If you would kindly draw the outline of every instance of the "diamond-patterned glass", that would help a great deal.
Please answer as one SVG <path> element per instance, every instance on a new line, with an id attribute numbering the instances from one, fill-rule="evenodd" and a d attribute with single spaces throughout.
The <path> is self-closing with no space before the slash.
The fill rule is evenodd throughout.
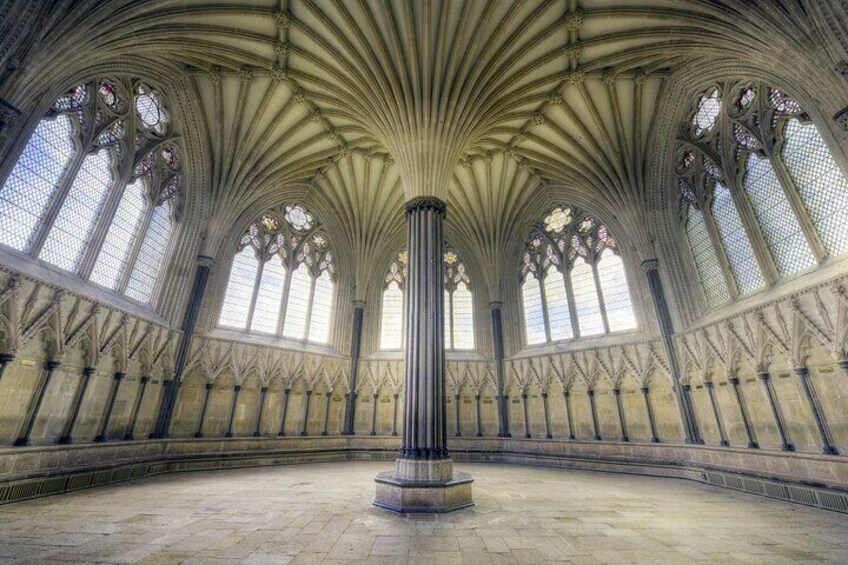
<path id="1" fill-rule="evenodd" d="M 86 156 L 55 221 L 49 232 L 39 258 L 60 268 L 69 271 L 76 271 L 112 182 L 112 152 L 107 149 L 102 149 L 97 152 Z"/>
<path id="2" fill-rule="evenodd" d="M 126 296 L 140 302 L 146 303 L 150 302 L 158 278 L 161 272 L 167 248 L 171 230 L 170 207 L 169 203 L 163 203 L 154 209 L 147 229 L 125 291 Z"/>
<path id="3" fill-rule="evenodd" d="M 233 328 L 246 329 L 247 319 L 252 298 L 259 263 L 252 247 L 248 246 L 234 256 L 234 258 L 219 320 L 219 325 Z"/>
<path id="4" fill-rule="evenodd" d="M 589 264 L 581 260 L 577 260 L 571 270 L 572 287 L 574 294 L 575 308 L 581 336 L 587 336 L 603 334 L 604 330 L 603 320 L 592 268 Z"/>
<path id="5" fill-rule="evenodd" d="M 324 344 L 328 343 L 331 317 L 333 306 L 333 301 L 334 285 L 328 272 L 324 271 L 316 280 L 311 315 L 310 327 L 308 340 L 311 342 Z"/>
<path id="6" fill-rule="evenodd" d="M 686 233 L 706 301 L 711 308 L 724 304 L 730 300 L 730 296 L 715 249 L 712 244 L 703 214 L 693 206 L 688 206 L 688 217 L 686 223 Z"/>
<path id="7" fill-rule="evenodd" d="M 816 264 L 808 243 L 794 214 L 769 160 L 753 154 L 748 157 L 743 186 L 754 211 L 756 218 L 779 272 L 783 276 L 791 275 Z"/>
<path id="8" fill-rule="evenodd" d="M 803 125 L 798 119 L 790 119 L 786 125 L 784 134 L 785 140 L 781 155 L 802 199 L 811 219 L 830 254 L 837 255 L 848 251 L 848 181 L 836 163 L 814 124 Z"/>
<path id="9" fill-rule="evenodd" d="M 551 341 L 555 341 L 574 338 L 564 278 L 561 272 L 552 266 L 548 268 L 544 280 L 546 306 L 550 328 Z"/>
<path id="10" fill-rule="evenodd" d="M 741 294 L 748 294 L 760 289 L 765 286 L 765 282 L 729 189 L 717 182 L 714 189 L 714 196 L 712 206 L 712 213 L 735 279 Z"/>
<path id="11" fill-rule="evenodd" d="M 546 342 L 546 335 L 539 282 L 534 276 L 528 276 L 525 280 L 522 286 L 522 299 L 525 322 L 526 341 L 530 345 L 544 343 Z"/>
<path id="12" fill-rule="evenodd" d="M 449 291 L 446 288 L 443 292 L 443 303 L 444 307 L 443 318 L 443 336 L 445 348 L 450 349 L 452 348 L 451 329 L 450 323 L 452 318 L 452 310 L 451 299 Z"/>
<path id="13" fill-rule="evenodd" d="M 396 350 L 401 349 L 402 344 L 403 312 L 403 293 L 398 285 L 396 281 L 391 281 L 383 292 L 382 305 L 382 312 L 380 342 L 380 349 L 387 350 Z"/>
<path id="14" fill-rule="evenodd" d="M 250 329 L 257 332 L 276 334 L 280 311 L 286 271 L 279 257 L 275 256 L 268 261 L 264 263 L 257 293 L 257 297 Z"/>
<path id="15" fill-rule="evenodd" d="M 459 283 L 453 293 L 453 306 L 452 310 L 453 322 L 453 348 L 457 350 L 473 350 L 475 343 L 474 337 L 473 304 L 472 294 L 465 283 Z"/>
<path id="16" fill-rule="evenodd" d="M 74 145 L 72 141 L 72 124 L 69 116 L 61 115 L 53 120 L 43 119 L 38 125 L 0 191 L 0 243 L 22 251 L 28 250 L 32 235 L 43 219 L 48 204 L 63 174 L 74 154 Z"/>
<path id="17" fill-rule="evenodd" d="M 307 318 L 310 291 L 312 284 L 312 279 L 305 265 L 301 265 L 294 272 L 291 279 L 291 286 L 289 292 L 285 318 L 283 335 L 288 338 L 303 340 L 306 336 Z"/>
<path id="18" fill-rule="evenodd" d="M 615 254 L 607 248 L 603 253 L 597 267 L 600 284 L 610 332 L 630 330 L 637 327 L 636 317 L 631 300 L 623 263 L 621 257 Z"/>
<path id="19" fill-rule="evenodd" d="M 90 277 L 91 281 L 112 290 L 116 289 L 126 268 L 134 240 L 139 236 L 139 231 L 146 207 L 144 196 L 144 182 L 139 178 L 134 183 L 127 185 L 99 253 Z"/>

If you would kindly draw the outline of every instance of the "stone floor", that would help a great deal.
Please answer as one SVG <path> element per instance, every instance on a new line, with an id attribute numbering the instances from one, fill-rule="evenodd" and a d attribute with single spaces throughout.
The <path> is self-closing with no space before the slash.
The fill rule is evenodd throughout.
<path id="1" fill-rule="evenodd" d="M 401 516 L 371 507 L 374 474 L 392 466 L 387 463 L 355 463 L 351 462 L 169 475 L 0 507 L 0 563 L 269 563 L 516 563 L 732 563 L 848 562 L 848 516 L 679 480 L 502 465 L 457 465 L 475 476 L 474 493 L 477 507 L 448 515 Z"/>

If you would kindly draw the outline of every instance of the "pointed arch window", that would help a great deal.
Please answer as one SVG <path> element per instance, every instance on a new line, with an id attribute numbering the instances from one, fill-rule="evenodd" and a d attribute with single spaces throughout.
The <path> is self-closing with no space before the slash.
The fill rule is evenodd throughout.
<path id="1" fill-rule="evenodd" d="M 329 342 L 335 295 L 335 265 L 329 240 L 321 226 L 302 205 L 288 204 L 280 208 L 269 210 L 249 226 L 237 245 L 218 322 L 219 326 L 257 333 L 274 335 L 296 340 L 325 344 Z"/>
<path id="2" fill-rule="evenodd" d="M 473 293 L 471 280 L 466 266 L 455 251 L 448 249 L 443 255 L 444 283 L 444 332 L 445 348 L 451 350 L 475 350 Z M 405 310 L 404 293 L 407 271 L 408 254 L 404 250 L 391 264 L 384 280 L 379 349 L 386 350 L 395 350 L 403 348 Z"/>
<path id="3" fill-rule="evenodd" d="M 744 82 L 725 82 L 709 88 L 692 103 L 690 116 L 681 126 L 676 170 L 681 196 L 681 219 L 699 276 L 707 305 L 713 307 L 760 290 L 782 278 L 813 268 L 827 258 L 848 252 L 848 179 L 838 165 L 818 130 L 798 102 L 778 88 L 764 83 Z"/>
<path id="4" fill-rule="evenodd" d="M 151 303 L 162 269 L 173 222 L 178 218 L 181 207 L 182 161 L 178 135 L 172 125 L 166 99 L 160 91 L 141 80 L 125 77 L 104 77 L 76 86 L 56 100 L 41 119 L 0 188 L 0 243 L 143 303 Z"/>
<path id="5" fill-rule="evenodd" d="M 520 272 L 526 343 L 531 345 L 635 329 L 637 325 L 624 268 L 617 243 L 605 226 L 590 214 L 569 206 L 557 206 L 536 224 L 526 242 Z"/>

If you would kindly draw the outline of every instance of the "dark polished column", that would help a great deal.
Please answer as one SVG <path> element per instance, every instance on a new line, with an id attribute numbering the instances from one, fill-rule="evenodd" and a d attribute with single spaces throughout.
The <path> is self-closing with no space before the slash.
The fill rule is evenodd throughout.
<path id="1" fill-rule="evenodd" d="M 240 394 L 241 385 L 234 385 L 233 390 L 233 394 L 231 404 L 231 408 L 228 423 L 228 427 L 224 437 L 228 438 L 233 437 L 233 431 L 234 417 L 237 405 L 238 398 Z"/>
<path id="2" fill-rule="evenodd" d="M 571 406 L 571 399 L 569 390 L 564 391 L 566 414 L 569 434 L 567 439 L 574 440 L 575 438 L 572 415 Z"/>
<path id="3" fill-rule="evenodd" d="M 214 386 L 213 383 L 207 382 L 205 384 L 205 388 L 204 399 L 202 405 L 201 411 L 195 435 L 195 438 L 202 438 L 206 411 L 208 406 L 209 397 Z"/>
<path id="4" fill-rule="evenodd" d="M 456 393 L 454 399 L 456 404 L 455 409 L 455 437 L 461 437 L 460 416 L 460 393 Z"/>
<path id="5" fill-rule="evenodd" d="M 592 422 L 593 426 L 594 440 L 598 441 L 602 440 L 600 433 L 599 425 L 597 415 L 595 400 L 595 391 L 592 389 L 588 389 L 588 395 L 591 413 Z"/>
<path id="6" fill-rule="evenodd" d="M 476 433 L 476 437 L 482 437 L 481 414 L 480 410 L 481 406 L 481 396 L 479 393 L 475 395 L 475 399 Z"/>
<path id="7" fill-rule="evenodd" d="M 532 438 L 529 415 L 528 396 L 525 392 L 521 395 L 522 401 L 523 411 L 525 431 L 525 438 Z"/>
<path id="8" fill-rule="evenodd" d="M 552 439 L 552 435 L 551 428 L 549 408 L 548 393 L 543 391 L 542 396 L 544 413 L 546 429 L 546 439 Z"/>
<path id="9" fill-rule="evenodd" d="M 687 383 L 680 385 L 681 392 L 682 390 L 681 398 L 684 410 L 688 415 L 690 430 L 692 439 L 691 443 L 700 444 L 704 444 L 704 441 L 701 435 L 696 412 L 694 406 L 691 393 L 691 385 Z"/>
<path id="10" fill-rule="evenodd" d="M 397 429 L 397 417 L 399 394 L 394 392 L 393 397 L 393 410 L 392 425 L 392 429 L 391 436 L 398 436 Z"/>
<path id="11" fill-rule="evenodd" d="M 328 436 L 328 425 L 332 394 L 333 393 L 332 389 L 328 389 L 325 394 L 325 407 L 323 424 L 323 428 L 321 434 L 323 436 Z"/>
<path id="12" fill-rule="evenodd" d="M 495 362 L 497 393 L 496 400 L 498 404 L 498 415 L 499 437 L 511 437 L 509 429 L 508 410 L 505 393 L 504 364 L 504 348 L 503 333 L 502 310 L 502 303 L 498 301 L 494 301 L 489 304 L 491 314 L 493 338 L 493 346 Z"/>
<path id="13" fill-rule="evenodd" d="M 719 406 L 715 394 L 714 385 L 711 381 L 707 381 L 703 384 L 707 389 L 713 411 L 717 425 L 720 437 L 720 445 L 725 446 L 729 446 L 729 444 Z"/>
<path id="14" fill-rule="evenodd" d="M 146 375 L 141 377 L 139 391 L 137 394 L 130 420 L 127 430 L 124 435 L 123 440 L 134 440 L 134 433 L 141 407 L 142 405 L 146 389 L 151 377 Z"/>
<path id="15" fill-rule="evenodd" d="M 346 397 L 346 403 L 342 435 L 354 435 L 355 431 L 355 419 L 357 382 L 359 362 L 361 350 L 362 333 L 365 301 L 354 301 L 352 332 L 351 343 L 351 360 L 349 384 L 350 393 Z"/>
<path id="16" fill-rule="evenodd" d="M 811 382 L 808 369 L 805 367 L 800 367 L 793 370 L 800 380 L 809 405 L 814 417 L 823 447 L 821 451 L 825 454 L 835 455 L 839 452 L 834 445 L 830 435 L 828 424 L 812 382 Z"/>
<path id="17" fill-rule="evenodd" d="M 255 425 L 255 430 L 253 434 L 254 437 L 261 437 L 261 426 L 265 403 L 266 397 L 268 391 L 268 387 L 263 386 L 260 390 L 260 397 L 259 402 L 258 413 Z"/>
<path id="18" fill-rule="evenodd" d="M 782 412 L 780 409 L 779 402 L 773 389 L 773 385 L 771 382 L 770 374 L 766 371 L 762 371 L 757 374 L 764 386 L 771 409 L 781 438 L 783 451 L 794 451 L 794 446 L 790 443 L 786 429 L 783 421 Z"/>
<path id="19" fill-rule="evenodd" d="M 182 374 L 185 368 L 198 316 L 210 273 L 214 260 L 210 257 L 198 256 L 194 280 L 185 311 L 181 328 L 182 332 L 176 358 L 174 376 L 170 381 L 165 381 L 162 400 L 155 429 L 150 437 L 155 438 L 168 437 L 171 422 L 181 382 Z"/>
<path id="20" fill-rule="evenodd" d="M 24 428 L 14 443 L 15 446 L 25 446 L 29 444 L 31 435 L 33 429 L 53 373 L 61 364 L 56 361 L 45 362 L 28 409 Z"/>
<path id="21" fill-rule="evenodd" d="M 108 429 L 113 411 L 115 402 L 119 393 L 121 383 L 126 375 L 122 372 L 116 372 L 113 377 L 112 386 L 105 407 L 105 411 L 101 421 L 101 427 L 99 433 L 94 440 L 96 442 L 104 442 L 108 440 Z"/>
<path id="22" fill-rule="evenodd" d="M 0 381 L 1 381 L 6 368 L 14 359 L 16 355 L 8 353 L 4 353 L 0 355 Z"/>
<path id="23" fill-rule="evenodd" d="M 370 435 L 375 436 L 376 434 L 376 424 L 377 408 L 379 397 L 375 392 L 372 396 L 372 414 L 371 420 Z"/>
<path id="24" fill-rule="evenodd" d="M 651 432 L 651 442 L 656 443 L 660 442 L 657 432 L 654 417 L 653 410 L 649 395 L 649 387 L 643 386 L 641 390 L 644 400 Z"/>
<path id="25" fill-rule="evenodd" d="M 616 405 L 618 416 L 620 426 L 621 434 L 620 440 L 624 442 L 628 442 L 629 440 L 625 421 L 620 393 L 621 393 L 620 388 L 614 388 L 613 391 L 615 398 Z"/>
<path id="26" fill-rule="evenodd" d="M 307 430 L 309 418 L 310 411 L 311 397 L 313 392 L 310 388 L 305 391 L 305 406 L 304 417 L 301 431 L 300 436 L 307 436 Z"/>
<path id="27" fill-rule="evenodd" d="M 740 379 L 736 376 L 729 376 L 728 381 L 733 388 L 734 392 L 746 432 L 749 448 L 757 448 L 759 447 L 753 427 L 751 423 L 743 391 L 740 385 Z"/>
<path id="28" fill-rule="evenodd" d="M 846 376 L 848 376 L 848 360 L 841 360 L 837 362 L 837 364 Z M 0 369 L 0 376 L 2 376 L 2 369 Z"/>
<path id="29" fill-rule="evenodd" d="M 681 376 L 675 347 L 673 341 L 674 331 L 658 268 L 658 262 L 655 258 L 642 262 L 641 267 L 647 278 L 652 300 L 672 378 L 675 383 L 681 383 Z M 695 424 L 693 424 L 694 413 L 692 414 L 679 386 L 677 385 L 673 387 L 683 425 L 686 443 L 700 443 Z"/>
<path id="30" fill-rule="evenodd" d="M 95 368 L 86 366 L 83 370 L 80 381 L 76 390 L 70 413 L 65 423 L 63 431 L 58 442 L 60 444 L 71 444 L 73 440 L 72 435 L 73 429 L 76 423 L 83 400 L 90 381 L 91 375 L 95 372 Z"/>
<path id="31" fill-rule="evenodd" d="M 285 388 L 283 392 L 283 400 L 281 418 L 280 429 L 277 436 L 285 436 L 285 426 L 288 406 L 289 402 L 289 398 L 291 390 L 290 388 Z"/>

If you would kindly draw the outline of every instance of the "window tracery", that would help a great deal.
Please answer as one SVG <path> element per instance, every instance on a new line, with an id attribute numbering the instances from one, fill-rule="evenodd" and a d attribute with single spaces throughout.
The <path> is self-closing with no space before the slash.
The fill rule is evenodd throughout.
<path id="1" fill-rule="evenodd" d="M 0 243 L 78 275 L 85 279 L 144 303 L 151 302 L 163 265 L 168 241 L 181 207 L 182 162 L 179 138 L 172 126 L 165 96 L 160 91 L 141 80 L 125 77 L 103 77 L 76 86 L 58 98 L 41 119 L 0 189 Z"/>
<path id="2" fill-rule="evenodd" d="M 328 343 L 334 302 L 335 280 L 335 265 L 329 239 L 311 213 L 299 204 L 287 204 L 280 208 L 269 210 L 248 227 L 237 246 L 219 318 L 219 326 L 278 336 L 317 343 Z"/>
<path id="3" fill-rule="evenodd" d="M 606 227 L 590 214 L 570 206 L 557 206 L 535 225 L 526 243 L 520 270 L 526 341 L 529 345 L 634 329 L 636 322 L 624 268 L 617 242 L 609 233 Z"/>
<path id="4" fill-rule="evenodd" d="M 675 172 L 680 193 L 682 227 L 690 247 L 707 304 L 712 307 L 760 290 L 779 279 L 814 267 L 827 257 L 848 251 L 848 179 L 840 169 L 816 127 L 797 101 L 778 88 L 759 82 L 743 81 L 713 85 L 692 103 L 689 116 L 681 128 Z"/>

